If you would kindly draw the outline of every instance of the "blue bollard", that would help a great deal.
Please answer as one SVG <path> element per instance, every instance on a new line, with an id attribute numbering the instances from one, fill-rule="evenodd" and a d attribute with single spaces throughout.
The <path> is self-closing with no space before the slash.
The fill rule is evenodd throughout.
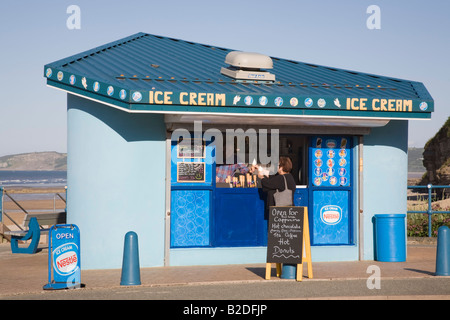
<path id="1" fill-rule="evenodd" d="M 131 231 L 125 234 L 123 259 L 121 279 L 120 285 L 128 286 L 137 285 L 141 285 L 140 274 L 139 260 L 138 243 L 138 237 L 136 233 Z"/>
<path id="2" fill-rule="evenodd" d="M 435 276 L 450 276 L 450 229 L 446 226 L 441 226 L 438 230 L 437 242 L 436 263 L 436 269 Z"/>

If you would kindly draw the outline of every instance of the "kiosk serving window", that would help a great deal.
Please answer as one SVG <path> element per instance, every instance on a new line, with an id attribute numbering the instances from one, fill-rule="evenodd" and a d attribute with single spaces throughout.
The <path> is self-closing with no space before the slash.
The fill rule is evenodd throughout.
<path id="1" fill-rule="evenodd" d="M 276 174 L 278 160 L 279 156 L 285 156 L 290 158 L 293 164 L 292 175 L 293 175 L 297 185 L 307 185 L 307 157 L 306 153 L 307 147 L 307 140 L 306 136 L 296 135 L 281 135 L 278 140 L 276 146 L 271 145 L 272 139 L 268 136 L 267 147 L 267 151 L 262 151 L 260 145 L 256 142 L 256 147 L 252 150 L 250 138 L 246 136 L 243 140 L 245 142 L 240 147 L 235 136 L 233 146 L 228 145 L 224 140 L 223 145 L 222 163 L 216 163 L 216 187 L 221 188 L 248 188 L 261 187 L 257 177 L 257 173 L 262 170 L 265 174 Z M 267 152 L 267 157 L 262 160 L 259 153 L 263 153 Z M 257 135 L 255 141 L 259 141 L 267 138 Z M 266 163 L 269 156 L 275 163 Z M 276 153 L 271 153 L 274 147 L 278 148 Z M 277 154 L 276 158 L 270 156 Z"/>
<path id="2" fill-rule="evenodd" d="M 212 246 L 216 247 L 239 246 L 265 246 L 267 242 L 266 196 L 262 191 L 257 174 L 258 169 L 272 174 L 276 173 L 279 156 L 289 156 L 293 162 L 293 175 L 298 185 L 307 183 L 306 153 L 308 140 L 306 136 L 296 135 L 280 135 L 277 141 L 273 141 L 271 135 L 261 137 L 258 133 L 255 137 L 233 138 L 232 143 L 224 138 L 222 149 L 209 141 L 195 141 L 191 138 L 190 145 L 182 140 L 172 143 L 172 157 L 171 172 L 172 176 L 171 207 L 171 248 Z M 297 189 L 294 198 L 297 205 L 307 205 L 307 187 Z M 275 163 L 264 163 L 272 154 L 277 155 Z M 262 138 L 267 140 L 260 144 Z M 256 142 L 256 148 L 251 144 Z"/>
<path id="3" fill-rule="evenodd" d="M 270 137 L 257 135 L 253 137 L 236 138 L 229 140 L 224 139 L 223 144 L 219 146 L 209 141 L 196 141 L 191 138 L 191 146 L 182 141 L 172 142 L 171 187 L 171 247 L 220 247 L 263 246 L 267 245 L 267 216 L 266 195 L 262 191 L 256 171 L 263 170 L 275 174 L 279 156 L 287 156 L 292 160 L 293 166 L 292 173 L 297 185 L 294 195 L 294 206 L 309 206 L 311 230 L 311 241 L 313 245 L 349 245 L 353 244 L 352 189 L 352 136 L 314 136 L 290 134 L 281 134 L 275 142 Z M 269 165 L 263 161 L 274 154 L 277 154 L 276 163 Z M 265 155 L 260 148 L 267 148 Z M 256 148 L 251 145 L 257 141 Z"/>

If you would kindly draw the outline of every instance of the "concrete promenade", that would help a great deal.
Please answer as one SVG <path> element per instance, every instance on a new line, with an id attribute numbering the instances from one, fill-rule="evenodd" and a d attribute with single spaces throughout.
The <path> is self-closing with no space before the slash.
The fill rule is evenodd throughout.
<path id="1" fill-rule="evenodd" d="M 367 269 L 373 265 L 378 266 L 381 273 L 381 281 L 396 279 L 410 280 L 429 278 L 440 278 L 444 281 L 450 281 L 449 277 L 435 277 L 436 245 L 418 244 L 415 245 L 408 245 L 406 262 L 353 261 L 349 262 L 313 262 L 313 279 L 307 279 L 306 263 L 303 272 L 304 277 L 302 283 L 307 283 L 323 281 L 341 281 L 366 280 L 373 274 Z M 272 268 L 272 280 L 265 280 L 265 263 L 260 264 L 174 267 L 140 268 L 142 287 L 183 286 L 197 284 L 230 284 L 280 282 L 295 282 L 295 280 L 284 280 L 275 277 L 275 267 Z M 19 299 L 26 298 L 30 294 L 46 294 L 42 288 L 48 281 L 48 249 L 43 246 L 41 251 L 34 255 L 18 254 L 12 254 L 9 243 L 2 243 L 0 247 L 0 299 Z M 86 288 L 79 290 L 98 290 L 104 292 L 111 288 L 116 291 L 127 288 L 120 285 L 121 269 L 113 270 L 82 270 L 81 279 Z M 420 296 L 413 293 L 394 297 L 399 299 L 438 299 L 450 300 L 450 285 L 447 291 L 434 293 L 426 296 Z M 356 293 L 352 295 L 347 295 L 346 299 L 366 299 L 364 293 Z M 393 297 L 378 296 L 379 299 L 388 299 Z M 318 297 L 319 298 L 334 299 L 331 297 Z M 374 298 L 372 293 L 370 299 Z"/>

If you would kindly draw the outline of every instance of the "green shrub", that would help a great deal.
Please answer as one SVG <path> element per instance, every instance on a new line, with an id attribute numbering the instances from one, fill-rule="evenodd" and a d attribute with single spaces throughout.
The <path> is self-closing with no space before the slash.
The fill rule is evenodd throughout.
<path id="1" fill-rule="evenodd" d="M 428 237 L 428 214 L 416 213 L 411 213 L 407 215 L 407 237 Z M 431 235 L 435 238 L 437 235 L 437 230 L 442 226 L 446 226 L 450 227 L 450 214 L 432 214 L 432 229 Z"/>

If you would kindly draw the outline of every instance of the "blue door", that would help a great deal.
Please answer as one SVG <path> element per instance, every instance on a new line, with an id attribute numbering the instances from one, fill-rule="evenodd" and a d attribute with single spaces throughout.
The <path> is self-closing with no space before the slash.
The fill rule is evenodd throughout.
<path id="1" fill-rule="evenodd" d="M 206 144 L 205 140 L 197 141 L 193 138 L 190 145 L 172 141 L 171 152 L 171 208 L 170 231 L 170 244 L 172 248 L 189 247 L 202 247 L 211 245 L 211 220 L 213 185 L 213 177 L 214 163 L 212 160 L 214 156 L 214 147 Z"/>

